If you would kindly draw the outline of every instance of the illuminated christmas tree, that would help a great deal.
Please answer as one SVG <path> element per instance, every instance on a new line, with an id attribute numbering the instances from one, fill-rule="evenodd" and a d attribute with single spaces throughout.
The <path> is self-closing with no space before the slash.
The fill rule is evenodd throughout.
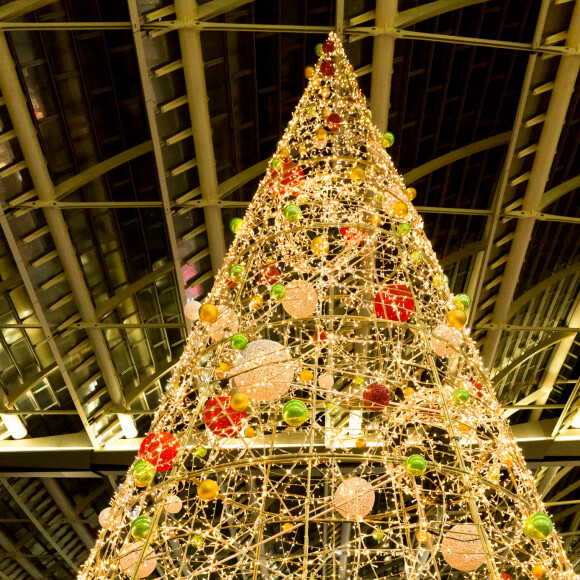
<path id="1" fill-rule="evenodd" d="M 338 38 L 333 35 L 316 49 L 321 60 L 306 73 L 311 79 L 244 218 L 231 220 L 236 236 L 213 290 L 202 303 L 188 302 L 185 314 L 197 322 L 166 395 L 123 486 L 101 518 L 103 530 L 80 576 L 83 580 L 112 578 L 297 579 L 409 577 L 441 579 L 467 571 L 472 578 L 530 578 L 571 579 L 575 576 L 499 406 L 465 324 L 470 301 L 466 294 L 452 295 L 412 202 L 415 192 L 405 186 L 385 150 L 394 138 L 377 131 Z"/>

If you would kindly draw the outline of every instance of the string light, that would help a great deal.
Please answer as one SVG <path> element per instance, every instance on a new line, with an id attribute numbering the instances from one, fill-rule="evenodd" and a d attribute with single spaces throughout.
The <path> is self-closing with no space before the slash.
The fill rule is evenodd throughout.
<path id="1" fill-rule="evenodd" d="M 393 135 L 381 135 L 372 123 L 354 72 L 335 34 L 317 49 L 321 60 L 307 72 L 310 80 L 246 215 L 229 226 L 236 235 L 213 289 L 201 308 L 187 307 L 196 324 L 151 427 L 151 433 L 172 433 L 180 443 L 171 468 L 149 479 L 153 466 L 139 456 L 140 481 L 130 472 L 114 500 L 97 543 L 78 577 L 82 580 L 138 578 L 155 565 L 162 578 L 370 578 L 392 575 L 437 580 L 468 569 L 472 578 L 543 578 L 570 580 L 576 577 L 556 533 L 552 532 L 534 482 L 501 411 L 474 344 L 462 325 L 470 301 L 465 295 L 453 296 L 411 201 L 418 193 L 406 188 L 383 146 L 392 144 Z M 138 516 L 149 526 L 136 543 L 129 532 Z M 468 534 L 469 551 L 462 549 Z"/>

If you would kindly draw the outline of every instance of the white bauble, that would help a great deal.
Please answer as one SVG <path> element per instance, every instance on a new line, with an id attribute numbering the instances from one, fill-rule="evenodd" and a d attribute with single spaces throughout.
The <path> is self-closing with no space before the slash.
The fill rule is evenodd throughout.
<path id="1" fill-rule="evenodd" d="M 173 514 L 178 513 L 182 508 L 182 501 L 177 495 L 171 494 L 165 500 L 163 508 L 166 513 Z"/>
<path id="2" fill-rule="evenodd" d="M 338 486 L 335 492 L 333 500 L 335 509 L 345 518 L 350 519 L 354 519 L 366 516 L 371 512 L 375 499 L 375 493 L 371 484 L 367 481 L 359 477 L 353 477 L 346 480 Z"/>
<path id="3" fill-rule="evenodd" d="M 334 384 L 334 378 L 332 374 L 328 373 L 324 373 L 319 377 L 318 381 L 318 385 L 322 388 L 326 390 L 329 390 L 333 388 Z"/>
<path id="4" fill-rule="evenodd" d="M 128 576 L 132 576 L 135 570 L 144 546 L 144 542 L 133 542 L 125 546 L 122 550 L 119 556 L 119 561 L 122 572 Z M 137 576 L 139 578 L 144 578 L 150 575 L 157 565 L 157 558 L 153 548 L 149 547 L 146 554 L 143 558 Z"/>
<path id="5" fill-rule="evenodd" d="M 192 321 L 195 321 L 199 319 L 199 310 L 202 304 L 198 301 L 189 299 L 186 303 L 184 307 L 184 314 L 186 318 Z"/>
<path id="6" fill-rule="evenodd" d="M 460 330 L 452 327 L 444 323 L 443 323 L 436 326 L 430 338 L 430 342 L 433 349 L 436 354 L 443 357 L 447 357 L 457 353 L 457 351 L 463 341 L 463 336 Z"/>
<path id="7" fill-rule="evenodd" d="M 317 293 L 314 286 L 308 282 L 300 280 L 296 280 L 287 284 L 286 289 L 286 295 L 282 302 L 283 309 L 291 316 L 297 318 L 304 318 L 310 316 L 316 309 L 318 301 Z"/>
<path id="8" fill-rule="evenodd" d="M 282 345 L 274 341 L 264 339 L 249 343 L 242 353 L 242 362 L 234 368 L 233 374 L 237 388 L 248 394 L 249 399 L 268 402 L 277 399 L 288 391 L 291 385 L 294 374 L 294 366 L 291 360 L 290 352 Z"/>
<path id="9" fill-rule="evenodd" d="M 214 341 L 219 341 L 234 334 L 238 331 L 239 325 L 238 316 L 229 306 L 222 305 L 218 307 L 218 316 L 216 321 L 210 325 L 209 334 Z"/>
<path id="10" fill-rule="evenodd" d="M 484 552 L 477 528 L 474 524 L 459 524 L 452 527 L 444 536 L 441 546 L 441 553 L 446 562 L 453 568 L 461 571 L 468 572 L 473 571 L 486 562 L 486 558 Z"/>
<path id="11" fill-rule="evenodd" d="M 112 508 L 106 508 L 100 512 L 98 518 L 100 525 L 105 529 L 111 529 L 118 526 L 122 523 L 123 517 L 123 510 L 118 510 L 114 513 L 112 512 Z"/>

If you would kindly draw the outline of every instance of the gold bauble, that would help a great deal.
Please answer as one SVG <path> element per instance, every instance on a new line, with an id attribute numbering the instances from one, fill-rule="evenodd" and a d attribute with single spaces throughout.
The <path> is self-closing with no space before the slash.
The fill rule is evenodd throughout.
<path id="1" fill-rule="evenodd" d="M 405 397 L 408 397 L 414 394 L 415 393 L 415 389 L 413 387 L 409 386 L 408 386 L 406 387 L 405 387 L 403 392 L 404 392 Z"/>
<path id="2" fill-rule="evenodd" d="M 254 437 L 256 433 L 254 428 L 250 426 L 247 426 L 244 431 L 244 435 L 246 438 L 250 438 Z"/>
<path id="3" fill-rule="evenodd" d="M 313 379 L 313 372 L 307 369 L 303 369 L 300 373 L 300 380 L 303 382 L 307 383 L 312 381 Z"/>
<path id="4" fill-rule="evenodd" d="M 376 227 L 380 226 L 382 220 L 381 216 L 377 214 L 374 214 L 370 216 L 369 220 L 370 224 Z"/>
<path id="5" fill-rule="evenodd" d="M 546 577 L 546 570 L 545 568 L 542 564 L 538 563 L 533 566 L 532 571 L 532 576 L 537 579 L 541 580 Z"/>
<path id="6" fill-rule="evenodd" d="M 364 180 L 365 178 L 365 171 L 363 167 L 357 166 L 352 169 L 348 177 L 352 180 Z"/>
<path id="7" fill-rule="evenodd" d="M 392 213 L 397 217 L 403 218 L 407 216 L 408 212 L 408 207 L 406 203 L 404 202 L 398 201 L 393 204 L 392 209 Z"/>
<path id="8" fill-rule="evenodd" d="M 308 79 L 312 78 L 312 77 L 314 74 L 315 70 L 313 66 L 306 66 L 304 70 L 305 77 Z"/>
<path id="9" fill-rule="evenodd" d="M 456 424 L 458 429 L 462 432 L 467 433 L 471 431 L 471 426 L 467 424 L 462 422 L 459 422 Z"/>
<path id="10" fill-rule="evenodd" d="M 431 533 L 425 530 L 420 529 L 416 532 L 416 536 L 419 543 L 424 544 L 428 543 L 430 542 L 432 537 Z"/>
<path id="11" fill-rule="evenodd" d="M 288 148 L 283 148 L 279 151 L 278 156 L 279 158 L 284 159 L 288 158 L 290 156 L 290 152 Z"/>
<path id="12" fill-rule="evenodd" d="M 217 320 L 218 316 L 218 308 L 214 304 L 206 303 L 201 306 L 199 310 L 199 317 L 203 322 L 211 324 Z"/>
<path id="13" fill-rule="evenodd" d="M 363 438 L 358 438 L 355 443 L 357 448 L 361 449 L 365 447 L 366 445 L 366 440 Z"/>
<path id="14" fill-rule="evenodd" d="M 320 256 L 324 255 L 328 252 L 329 248 L 329 243 L 327 239 L 321 236 L 316 236 L 318 237 L 313 238 L 311 242 L 311 251 L 316 255 Z"/>
<path id="15" fill-rule="evenodd" d="M 447 319 L 449 324 L 453 327 L 459 329 L 465 325 L 467 321 L 467 315 L 463 310 L 459 309 L 453 309 L 447 313 Z"/>
<path id="16" fill-rule="evenodd" d="M 316 139 L 321 141 L 327 139 L 327 132 L 324 128 L 320 128 L 316 131 L 315 136 L 316 134 Z"/>
<path id="17" fill-rule="evenodd" d="M 406 189 L 406 194 L 408 199 L 411 200 L 415 199 L 416 195 L 417 197 L 417 192 L 415 188 L 411 187 L 410 187 Z"/>
<path id="18" fill-rule="evenodd" d="M 261 308 L 263 305 L 263 300 L 262 296 L 258 295 L 251 297 L 250 304 L 250 305 L 254 310 Z"/>
<path id="19" fill-rule="evenodd" d="M 298 146 L 298 151 L 300 155 L 306 155 L 307 153 L 307 149 L 305 145 L 302 144 Z"/>
<path id="20" fill-rule="evenodd" d="M 329 117 L 331 113 L 331 109 L 329 107 L 325 107 L 323 110 L 323 111 L 322 115 L 325 120 Z"/>
<path id="21" fill-rule="evenodd" d="M 242 392 L 237 392 L 231 396 L 230 403 L 231 408 L 235 411 L 240 412 L 244 411 L 247 409 L 249 402 L 249 398 L 247 394 Z"/>
<path id="22" fill-rule="evenodd" d="M 328 98 L 330 95 L 330 90 L 329 88 L 325 86 L 326 87 L 321 88 L 319 92 L 320 96 L 323 98 Z"/>
<path id="23" fill-rule="evenodd" d="M 293 527 L 292 523 L 288 522 L 286 522 L 282 524 L 282 529 L 284 532 L 288 531 Z"/>
<path id="24" fill-rule="evenodd" d="M 218 484 L 214 481 L 210 479 L 206 479 L 201 482 L 197 487 L 197 493 L 199 498 L 205 501 L 209 501 L 214 500 L 217 496 L 219 492 L 219 488 Z"/>
<path id="25" fill-rule="evenodd" d="M 216 369 L 215 373 L 217 378 L 224 378 L 225 374 L 229 369 L 230 368 L 228 364 L 224 362 L 220 362 L 216 368 Z"/>

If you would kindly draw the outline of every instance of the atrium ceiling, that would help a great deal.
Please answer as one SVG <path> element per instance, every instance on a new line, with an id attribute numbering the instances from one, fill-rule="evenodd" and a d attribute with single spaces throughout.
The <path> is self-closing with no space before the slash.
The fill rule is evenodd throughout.
<path id="1" fill-rule="evenodd" d="M 305 86 L 304 67 L 315 62 L 314 47 L 333 29 L 341 35 L 379 129 L 393 132 L 397 141 L 389 150 L 406 183 L 418 189 L 416 205 L 454 292 L 467 292 L 473 299 L 469 324 L 494 381 L 497 394 L 572 559 L 580 572 L 580 272 L 580 89 L 580 0 L 209 0 L 196 6 L 189 0 L 0 0 L 0 467 L 0 579 L 73 579 L 98 533 L 97 518 L 125 474 L 184 347 L 191 323 L 182 316 L 185 300 L 207 295 L 233 236 L 227 226 L 232 217 L 242 216 Z"/>

